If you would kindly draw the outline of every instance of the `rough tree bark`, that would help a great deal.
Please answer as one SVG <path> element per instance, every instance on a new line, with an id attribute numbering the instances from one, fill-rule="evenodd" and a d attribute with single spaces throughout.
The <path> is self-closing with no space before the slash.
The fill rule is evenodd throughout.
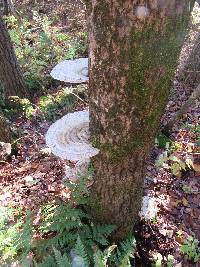
<path id="1" fill-rule="evenodd" d="M 3 84 L 4 92 L 4 93 L 6 97 L 16 95 L 20 97 L 29 97 L 29 92 L 27 88 L 23 79 L 22 73 L 17 61 L 16 56 L 13 49 L 10 37 L 4 23 L 2 18 L 0 14 L 0 79 L 1 87 Z"/>
<path id="2" fill-rule="evenodd" d="M 19 15 L 16 9 L 15 8 L 15 7 L 12 0 L 2 0 L 3 8 L 3 14 L 7 16 L 10 14 L 8 13 L 10 13 L 16 17 L 18 19 L 20 19 Z"/>
<path id="3" fill-rule="evenodd" d="M 173 128 L 175 124 L 179 122 L 184 114 L 186 114 L 189 108 L 192 107 L 193 104 L 195 104 L 195 100 L 200 97 L 200 83 L 194 90 L 190 96 L 177 112 L 175 114 L 164 127 L 163 129 L 163 133 L 166 133 L 164 134 L 169 135 Z"/>
<path id="4" fill-rule="evenodd" d="M 91 205 L 91 213 L 98 223 L 112 223 L 117 225 L 118 229 L 115 235 L 116 240 L 123 238 L 131 231 L 138 218 L 138 212 L 140 208 L 143 191 L 144 170 L 145 162 L 156 136 L 162 114 L 166 105 L 179 54 L 186 32 L 190 14 L 194 1 L 182 0 L 153 0 L 149 1 L 137 0 L 114 0 L 110 1 L 92 0 L 88 5 L 90 16 L 89 20 L 90 44 L 90 79 L 89 84 L 90 112 L 91 116 L 90 121 L 91 142 L 100 149 L 99 155 L 94 158 L 93 163 L 95 171 L 94 182 L 91 191 L 94 204 Z"/>
<path id="5" fill-rule="evenodd" d="M 5 15 L 9 15 L 9 9 L 8 5 L 7 0 L 0 0 L 0 6 L 3 12 L 1 12 Z"/>
<path id="6" fill-rule="evenodd" d="M 0 142 L 10 142 L 11 140 L 11 133 L 10 129 L 7 124 L 3 113 L 1 109 L 0 110 Z"/>
<path id="7" fill-rule="evenodd" d="M 194 87 L 196 87 L 200 82 L 200 33 L 195 44 L 191 52 L 187 62 L 180 74 L 178 78 L 183 82 L 188 85 Z"/>

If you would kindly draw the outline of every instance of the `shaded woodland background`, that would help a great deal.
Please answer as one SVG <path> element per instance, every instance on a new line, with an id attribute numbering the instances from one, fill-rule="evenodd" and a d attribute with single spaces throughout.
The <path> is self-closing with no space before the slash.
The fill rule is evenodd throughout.
<path id="1" fill-rule="evenodd" d="M 85 216 L 81 213 L 76 213 L 68 205 L 70 198 L 75 198 L 80 203 L 77 208 L 85 203 L 82 197 L 87 191 L 89 184 L 88 180 L 80 188 L 75 185 L 66 184 L 64 179 L 66 165 L 74 167 L 74 162 L 62 160 L 52 155 L 50 150 L 46 147 L 44 136 L 50 125 L 65 114 L 70 112 L 88 109 L 88 99 L 87 84 L 74 86 L 53 80 L 49 74 L 53 66 L 63 60 L 88 56 L 88 37 L 86 19 L 86 9 L 82 1 L 14 1 L 14 11 L 10 9 L 3 18 L 11 38 L 19 64 L 21 68 L 27 89 L 32 97 L 27 98 L 19 97 L 11 97 L 7 98 L 3 88 L 1 88 L 1 103 L 0 127 L 4 129 L 6 124 L 9 132 L 1 141 L 0 160 L 0 201 L 1 205 L 0 234 L 0 266 L 72 266 L 66 252 L 75 246 L 80 256 L 88 261 L 94 251 L 97 259 L 103 258 L 96 245 L 103 249 L 110 243 L 106 239 L 113 230 L 112 226 L 101 229 L 92 228 L 88 230 Z M 121 249 L 121 256 L 131 258 L 131 265 L 116 265 L 120 266 L 200 266 L 200 251 L 199 247 L 200 233 L 200 193 L 200 160 L 199 156 L 200 136 L 199 116 L 200 112 L 199 98 L 195 97 L 187 110 L 163 133 L 159 133 L 149 159 L 146 171 L 145 186 L 145 195 L 153 199 L 154 203 L 151 209 L 156 210 L 154 219 L 141 219 L 134 233 L 136 244 L 130 238 Z M 183 47 L 179 65 L 173 85 L 171 96 L 164 115 L 161 128 L 165 126 L 188 99 L 200 82 L 199 45 L 200 10 L 197 3 L 190 26 L 191 31 Z M 91 235 L 97 236 L 91 252 Z M 104 250 L 104 256 L 110 253 L 115 248 L 111 242 L 110 252 Z M 70 225 L 75 217 L 76 224 Z M 72 265 L 75 266 L 90 266 L 86 265 Z M 76 192 L 75 197 L 71 192 Z M 120 258 L 119 253 L 116 257 Z"/>

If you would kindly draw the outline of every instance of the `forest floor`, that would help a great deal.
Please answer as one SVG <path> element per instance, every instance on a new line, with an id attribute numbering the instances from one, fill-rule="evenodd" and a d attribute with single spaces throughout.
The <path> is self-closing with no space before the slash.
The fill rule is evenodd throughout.
<path id="1" fill-rule="evenodd" d="M 200 255 L 198 243 L 200 239 L 200 153 L 199 145 L 200 131 L 199 119 L 200 111 L 200 103 L 197 99 L 195 105 L 191 107 L 178 124 L 174 126 L 173 131 L 168 138 L 162 136 L 158 138 L 149 160 L 145 180 L 145 194 L 151 198 L 156 212 L 154 218 L 147 220 L 141 219 L 135 232 L 137 243 L 137 257 L 136 266 L 172 266 L 181 267 L 200 266 Z M 66 165 L 73 165 L 74 163 L 59 158 L 53 155 L 45 144 L 45 135 L 50 125 L 58 118 L 70 112 L 87 109 L 87 84 L 75 88 L 84 100 L 84 102 L 77 98 L 71 100 L 71 104 L 64 99 L 64 105 L 57 105 L 52 109 L 58 98 L 63 96 L 66 85 L 62 83 L 57 83 L 47 90 L 48 97 L 43 102 L 42 110 L 40 96 L 35 95 L 34 106 L 38 107 L 28 118 L 25 110 L 12 116 L 12 125 L 16 132 L 20 132 L 20 138 L 13 144 L 11 153 L 5 147 L 1 150 L 0 159 L 0 205 L 33 211 L 35 224 L 39 223 L 42 204 L 52 201 L 55 197 L 66 201 L 69 197 L 69 191 L 63 183 Z M 16 7 L 21 13 L 28 14 L 31 19 L 33 9 L 50 17 L 54 24 L 70 35 L 75 36 L 86 30 L 85 11 L 81 1 L 60 1 L 45 1 L 39 4 L 35 1 L 18 0 Z M 176 80 L 174 84 L 173 92 L 163 118 L 163 125 L 173 115 L 189 96 L 193 88 L 184 85 Z M 182 55 L 182 65 L 189 52 L 188 51 L 186 46 Z M 42 116 L 48 114 L 54 112 L 53 116 Z"/>

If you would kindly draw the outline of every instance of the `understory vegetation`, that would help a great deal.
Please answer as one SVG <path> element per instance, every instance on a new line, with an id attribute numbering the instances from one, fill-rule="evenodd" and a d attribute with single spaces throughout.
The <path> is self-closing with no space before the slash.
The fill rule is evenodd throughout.
<path id="1" fill-rule="evenodd" d="M 130 261 L 134 256 L 136 244 L 134 237 L 130 237 L 118 245 L 114 244 L 110 245 L 109 240 L 110 234 L 113 233 L 116 227 L 113 225 L 95 225 L 91 220 L 87 213 L 81 209 L 81 205 L 86 205 L 89 201 L 89 192 L 86 183 L 91 175 L 85 177 L 80 177 L 80 181 L 75 184 L 68 182 L 66 186 L 71 190 L 71 197 L 68 203 L 62 202 L 58 199 L 44 205 L 41 209 L 39 220 L 28 210 L 25 215 L 20 209 L 16 210 L 6 207 L 0 209 L 0 255 L 1 263 L 10 263 L 14 260 L 18 259 L 24 266 L 30 266 L 29 257 L 33 257 L 34 266 L 41 267 L 45 266 L 48 267 L 89 266 L 102 267 L 107 266 L 108 262 L 120 267 L 132 266 Z"/>
<path id="2" fill-rule="evenodd" d="M 21 67 L 22 67 L 24 73 L 24 77 L 28 86 L 33 92 L 47 89 L 52 83 L 52 79 L 48 73 L 52 66 L 65 59 L 72 59 L 78 57 L 87 55 L 87 33 L 83 32 L 79 33 L 79 35 L 74 38 L 61 30 L 60 28 L 52 25 L 52 21 L 50 21 L 46 15 L 41 17 L 37 11 L 33 11 L 33 16 L 31 21 L 26 17 L 19 22 L 13 15 L 5 17 L 5 21 L 7 25 L 11 39 L 14 45 L 16 54 Z"/>

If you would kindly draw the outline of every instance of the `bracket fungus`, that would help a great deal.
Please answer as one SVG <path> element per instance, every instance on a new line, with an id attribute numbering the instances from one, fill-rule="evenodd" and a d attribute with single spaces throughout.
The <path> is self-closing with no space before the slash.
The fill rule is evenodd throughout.
<path id="1" fill-rule="evenodd" d="M 158 208 L 155 198 L 148 196 L 143 196 L 142 205 L 141 209 L 139 213 L 139 214 L 141 218 L 146 220 L 150 220 L 156 217 L 157 214 L 159 209 Z"/>
<path id="2" fill-rule="evenodd" d="M 61 62 L 54 67 L 50 73 L 51 76 L 55 79 L 66 82 L 70 83 L 74 83 L 76 84 L 80 83 L 84 83 L 88 81 L 89 77 L 88 76 L 88 58 L 78 58 L 80 59 L 70 60 L 65 60 Z"/>
<path id="3" fill-rule="evenodd" d="M 70 177 L 76 177 L 80 174 L 85 175 L 88 166 L 91 158 L 99 153 L 98 149 L 93 147 L 89 142 L 89 111 L 77 111 L 79 112 L 70 113 L 61 118 L 51 125 L 47 132 L 46 137 L 46 143 L 51 149 L 52 153 L 64 159 L 73 161 L 77 161 L 74 169 L 66 168 L 66 178 Z"/>
<path id="4" fill-rule="evenodd" d="M 138 19 L 142 20 L 146 18 L 149 14 L 149 10 L 147 6 L 141 5 L 140 5 L 136 7 L 135 14 Z"/>

